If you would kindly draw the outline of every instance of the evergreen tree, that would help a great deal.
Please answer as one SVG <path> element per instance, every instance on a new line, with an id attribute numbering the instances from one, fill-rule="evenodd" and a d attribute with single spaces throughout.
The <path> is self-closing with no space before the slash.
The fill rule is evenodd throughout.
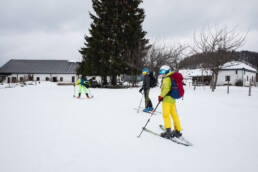
<path id="1" fill-rule="evenodd" d="M 142 29 L 142 25 L 144 18 L 144 10 L 139 7 L 141 0 L 92 0 L 93 8 L 96 14 L 89 13 L 93 22 L 89 31 L 91 36 L 85 36 L 85 47 L 81 48 L 80 52 L 83 56 L 83 60 L 78 71 L 80 73 L 87 75 L 99 75 L 104 77 L 108 76 L 112 76 L 112 84 L 116 86 L 116 77 L 120 74 L 129 74 L 130 71 L 134 71 L 134 74 L 137 74 L 137 69 L 141 68 L 143 57 L 147 51 L 148 47 L 148 40 L 144 38 L 146 34 Z"/>

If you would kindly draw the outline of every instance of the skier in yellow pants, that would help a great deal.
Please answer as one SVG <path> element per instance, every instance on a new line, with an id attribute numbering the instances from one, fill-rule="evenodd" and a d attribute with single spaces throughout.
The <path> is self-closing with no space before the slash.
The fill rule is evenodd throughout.
<path id="1" fill-rule="evenodd" d="M 161 137 L 169 138 L 173 137 L 177 137 L 177 138 L 182 136 L 181 129 L 182 131 L 180 122 L 176 109 L 176 103 L 175 99 L 168 95 L 168 94 L 171 89 L 171 85 L 172 85 L 170 77 L 169 76 L 174 72 L 171 72 L 171 68 L 168 66 L 165 65 L 160 68 L 160 73 L 163 79 L 162 83 L 161 92 L 161 93 L 158 99 L 159 99 L 159 102 L 162 101 L 162 109 L 163 113 L 164 127 L 166 130 L 165 132 L 161 133 Z M 171 129 L 171 118 L 172 116 L 174 126 L 174 130 L 172 132 Z"/>

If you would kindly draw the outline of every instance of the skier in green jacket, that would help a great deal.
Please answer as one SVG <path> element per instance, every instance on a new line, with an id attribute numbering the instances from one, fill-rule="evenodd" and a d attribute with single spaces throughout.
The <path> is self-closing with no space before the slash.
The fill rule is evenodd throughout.
<path id="1" fill-rule="evenodd" d="M 85 76 L 81 76 L 77 81 L 74 86 L 79 85 L 78 97 L 76 98 L 80 98 L 81 96 L 82 89 L 83 89 L 85 93 L 87 98 L 91 98 L 88 93 L 87 87 L 89 87 L 89 83 L 85 78 Z"/>

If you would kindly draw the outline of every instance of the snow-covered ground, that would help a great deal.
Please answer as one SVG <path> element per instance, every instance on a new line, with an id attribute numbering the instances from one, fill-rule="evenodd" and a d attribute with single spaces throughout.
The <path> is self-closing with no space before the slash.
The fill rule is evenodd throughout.
<path id="1" fill-rule="evenodd" d="M 187 85 L 184 100 L 178 100 L 177 105 L 184 136 L 193 143 L 194 147 L 186 147 L 144 132 L 139 139 L 137 137 L 150 115 L 143 113 L 137 114 L 135 110 L 142 98 L 137 89 L 90 89 L 95 98 L 89 100 L 84 98 L 80 100 L 73 97 L 73 86 L 59 86 L 44 83 L 39 85 L 30 85 L 22 87 L 0 89 L 0 172 L 7 172 L 140 172 L 187 172 L 191 171 L 200 172 L 258 172 L 258 166 L 258 102 L 258 88 L 252 88 L 252 96 L 248 96 L 248 87 L 230 87 L 230 94 L 226 94 L 226 87 L 220 87 L 213 93 L 206 87 L 200 87 L 195 90 Z M 158 125 L 163 123 L 162 116 L 159 114 L 152 117 L 147 127 L 154 131 L 161 132 Z M 160 92 L 159 88 L 151 89 L 151 97 L 155 106 L 157 103 L 157 97 Z M 157 111 L 162 111 L 160 106 Z"/>

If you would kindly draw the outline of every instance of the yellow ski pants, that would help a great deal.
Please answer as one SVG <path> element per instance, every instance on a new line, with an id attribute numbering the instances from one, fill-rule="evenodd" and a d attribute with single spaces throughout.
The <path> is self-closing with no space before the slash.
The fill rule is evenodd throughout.
<path id="1" fill-rule="evenodd" d="M 164 128 L 171 128 L 171 121 L 170 114 L 173 120 L 174 128 L 174 129 L 180 131 L 181 131 L 181 126 L 180 122 L 179 117 L 176 110 L 176 104 L 174 103 L 170 103 L 162 102 L 162 107 L 164 123 Z"/>

